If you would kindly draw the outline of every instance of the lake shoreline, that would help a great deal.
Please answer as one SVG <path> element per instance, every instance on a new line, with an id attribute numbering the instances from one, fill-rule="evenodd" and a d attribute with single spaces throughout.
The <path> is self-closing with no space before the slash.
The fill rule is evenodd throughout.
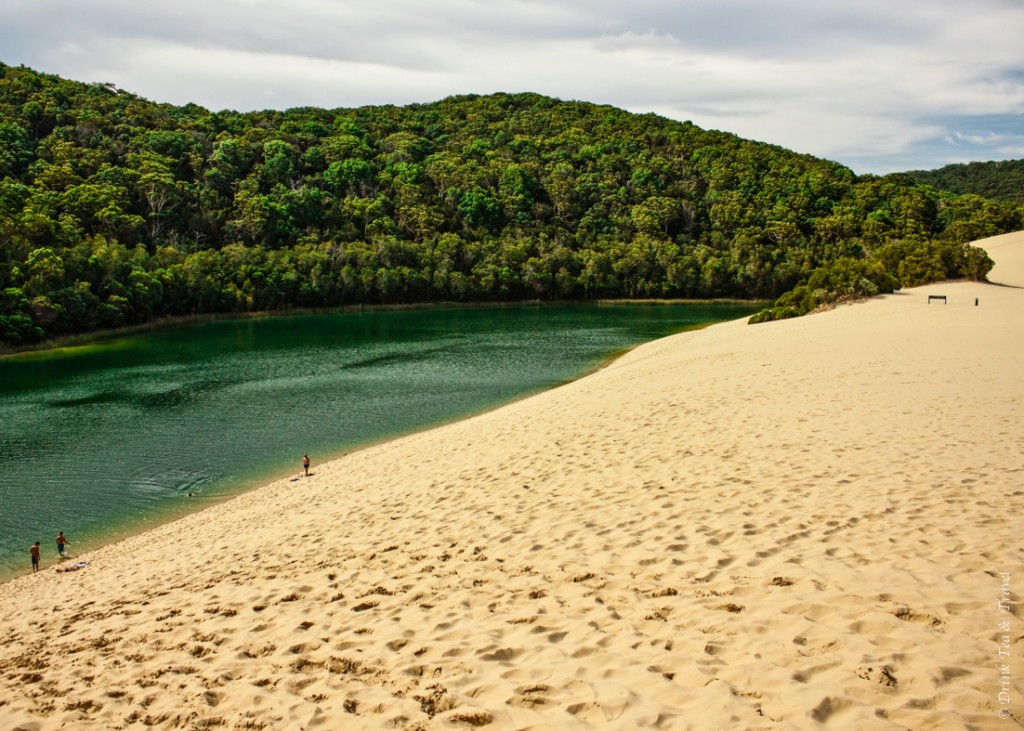
<path id="1" fill-rule="evenodd" d="M 55 569 L 65 564 L 72 565 L 80 552 L 88 554 L 101 552 L 123 542 L 175 523 L 200 512 L 232 501 L 248 492 L 282 481 L 296 482 L 302 478 L 301 465 L 295 468 L 277 469 L 246 481 L 245 485 L 226 493 L 212 496 L 189 495 L 184 498 L 190 505 L 167 505 L 161 511 L 145 517 L 132 519 L 129 524 L 119 528 L 110 526 L 104 527 L 105 539 L 87 541 L 88 549 L 81 551 L 77 535 L 74 550 L 68 548 L 66 560 L 51 561 L 51 546 L 44 547 L 39 571 Z M 366 449 L 385 446 L 391 442 L 479 416 L 536 395 L 544 391 L 559 388 L 606 368 L 638 346 L 613 353 L 596 366 L 580 374 L 578 378 L 560 382 L 540 391 L 525 394 L 510 401 L 457 416 L 433 424 L 317 455 L 318 463 L 330 463 Z M 33 573 L 31 568 L 6 570 L 0 565 L 0 586 Z M 703 329 L 706 325 L 688 331 Z M 317 469 L 313 466 L 313 475 Z"/>
<path id="2" fill-rule="evenodd" d="M 392 439 L 457 421 L 580 378 L 607 365 L 640 342 L 752 311 L 749 305 L 644 306 L 626 302 L 620 306 L 429 308 L 217 321 L 0 362 L 0 414 L 14 439 L 0 444 L 0 491 L 5 497 L 0 544 L 0 581 L 24 574 L 22 545 L 61 529 L 71 532 L 76 550 L 95 549 L 194 511 L 194 506 L 220 500 L 286 476 L 305 451 L 319 462 Z M 44 567 L 55 552 L 43 550 Z M 42 475 L 33 465 L 47 465 Z"/>

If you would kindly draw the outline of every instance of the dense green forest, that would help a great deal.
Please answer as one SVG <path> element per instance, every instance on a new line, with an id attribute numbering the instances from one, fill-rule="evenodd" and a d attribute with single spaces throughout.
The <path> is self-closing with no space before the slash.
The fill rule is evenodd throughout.
<path id="1" fill-rule="evenodd" d="M 920 186 L 908 175 L 858 177 L 839 164 L 660 117 L 528 94 L 453 97 L 431 104 L 329 110 L 312 108 L 244 113 L 154 103 L 106 84 L 85 84 L 0 63 L 0 344 L 17 345 L 60 335 L 190 314 L 386 303 L 622 298 L 784 298 L 757 319 L 793 316 L 829 301 L 949 277 L 983 277 L 992 263 L 967 241 L 1022 228 L 1022 206 Z"/>
<path id="2" fill-rule="evenodd" d="M 948 165 L 934 170 L 926 171 L 918 170 L 907 172 L 916 182 L 958 194 L 973 194 L 994 200 L 1024 203 L 1024 160 L 1011 160 Z"/>

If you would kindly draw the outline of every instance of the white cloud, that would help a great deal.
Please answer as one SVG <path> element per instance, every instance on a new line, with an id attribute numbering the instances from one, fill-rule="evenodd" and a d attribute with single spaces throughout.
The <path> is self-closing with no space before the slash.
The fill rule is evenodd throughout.
<path id="1" fill-rule="evenodd" d="M 886 161 L 941 160 L 942 151 L 954 155 L 958 116 L 1001 115 L 1006 120 L 1024 112 L 1024 6 L 1013 0 L 980 0 L 971 4 L 950 0 L 869 0 L 843 5 L 799 0 L 633 0 L 628 5 L 615 0 L 378 0 L 372 4 L 335 0 L 184 0 L 173 3 L 138 3 L 125 0 L 33 0 L 0 0 L 0 60 L 87 81 L 108 81 L 154 100 L 242 110 L 312 105 L 331 107 L 432 101 L 452 94 L 529 91 L 659 113 L 851 164 L 859 171 L 887 169 Z M 1016 150 L 1014 144 L 992 145 L 987 150 Z"/>

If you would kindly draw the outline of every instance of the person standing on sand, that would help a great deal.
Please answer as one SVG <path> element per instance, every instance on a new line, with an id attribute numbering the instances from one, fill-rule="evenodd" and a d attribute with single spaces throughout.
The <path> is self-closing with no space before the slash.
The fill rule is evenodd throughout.
<path id="1" fill-rule="evenodd" d="M 303 458 L 302 462 L 305 476 L 309 475 L 310 458 L 307 453 Z"/>
<path id="2" fill-rule="evenodd" d="M 40 556 L 40 542 L 36 540 L 35 544 L 30 547 L 30 550 L 33 572 L 37 572 L 39 568 Z"/>
<path id="3" fill-rule="evenodd" d="M 63 531 L 60 531 L 56 538 L 57 550 L 61 559 L 65 558 L 65 546 L 70 545 L 69 541 L 65 537 Z"/>

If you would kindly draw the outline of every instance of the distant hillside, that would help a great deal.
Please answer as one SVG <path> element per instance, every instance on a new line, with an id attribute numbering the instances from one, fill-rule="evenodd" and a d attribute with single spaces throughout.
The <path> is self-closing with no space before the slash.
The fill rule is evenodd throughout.
<path id="1" fill-rule="evenodd" d="M 993 162 L 977 162 L 949 165 L 932 171 L 912 171 L 907 173 L 917 182 L 957 194 L 973 194 L 994 200 L 1024 203 L 1024 160 L 1013 160 Z"/>
<path id="2" fill-rule="evenodd" d="M 0 63 L 0 343 L 15 344 L 177 315 L 400 302 L 679 297 L 787 298 L 762 317 L 790 317 L 827 301 L 948 277 L 983 277 L 992 262 L 965 242 L 1022 227 L 1020 207 L 920 187 L 909 175 L 859 178 L 840 164 L 651 115 L 528 94 L 453 97 L 431 104 L 240 113 L 154 103 L 106 84 L 85 84 Z"/>

